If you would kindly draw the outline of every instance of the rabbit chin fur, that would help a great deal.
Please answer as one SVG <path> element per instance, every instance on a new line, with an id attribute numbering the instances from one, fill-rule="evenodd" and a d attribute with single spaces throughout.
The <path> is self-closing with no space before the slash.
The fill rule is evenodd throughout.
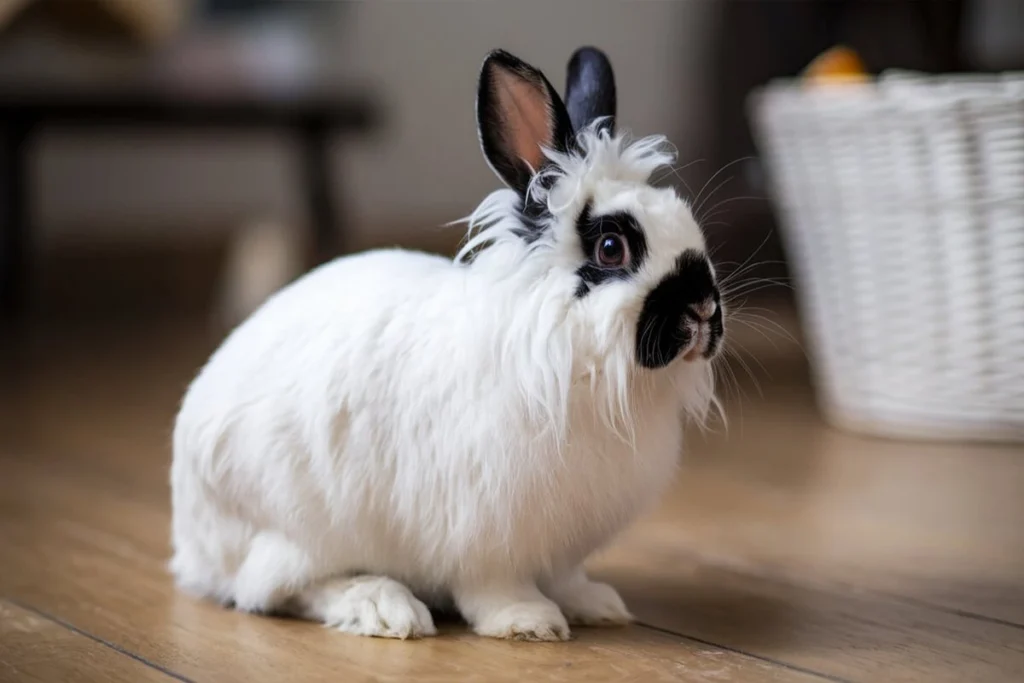
<path id="1" fill-rule="evenodd" d="M 676 360 L 659 370 L 641 368 L 635 360 L 635 328 L 643 300 L 684 249 L 704 250 L 703 237 L 676 193 L 645 184 L 653 170 L 673 161 L 659 137 L 627 143 L 621 138 L 584 130 L 576 155 L 551 154 L 555 176 L 549 190 L 536 185 L 551 214 L 540 239 L 522 239 L 519 197 L 509 189 L 493 192 L 470 219 L 470 248 L 489 242 L 467 262 L 400 250 L 381 250 L 345 257 L 319 267 L 278 292 L 227 338 L 187 390 L 173 433 L 173 570 L 181 588 L 253 611 L 290 609 L 358 633 L 404 637 L 434 633 L 421 601 L 455 604 L 480 634 L 543 640 L 568 637 L 566 622 L 626 622 L 630 616 L 612 588 L 589 582 L 580 568 L 584 559 L 657 499 L 672 477 L 681 449 L 684 416 L 703 417 L 714 400 L 710 362 Z M 604 283 L 582 299 L 576 294 L 581 251 L 573 221 L 587 200 L 599 210 L 629 210 L 640 219 L 650 248 L 643 267 L 632 279 Z M 379 624 L 367 624 L 366 605 L 379 612 Z"/>

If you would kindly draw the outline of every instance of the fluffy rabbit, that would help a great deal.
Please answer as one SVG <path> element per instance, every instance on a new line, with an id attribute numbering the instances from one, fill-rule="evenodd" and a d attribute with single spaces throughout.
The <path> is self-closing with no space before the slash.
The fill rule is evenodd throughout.
<path id="1" fill-rule="evenodd" d="M 714 403 L 712 361 L 723 339 L 723 309 L 704 241 L 687 205 L 672 189 L 649 185 L 652 172 L 674 161 L 662 136 L 628 141 L 614 130 L 615 88 L 609 60 L 594 48 L 581 48 L 569 62 L 565 104 L 542 73 L 502 50 L 488 54 L 479 77 L 476 107 L 480 144 L 490 166 L 508 187 L 491 193 L 468 219 L 470 238 L 454 260 L 394 248 L 347 256 L 318 267 L 273 295 L 226 339 L 187 389 L 173 434 L 173 572 L 181 589 L 251 612 L 287 612 L 357 634 L 403 638 L 433 635 L 436 631 L 427 605 L 454 606 L 479 635 L 526 640 L 566 640 L 572 625 L 626 624 L 632 617 L 613 587 L 588 579 L 583 560 L 657 500 L 676 470 L 687 416 L 701 420 Z"/>

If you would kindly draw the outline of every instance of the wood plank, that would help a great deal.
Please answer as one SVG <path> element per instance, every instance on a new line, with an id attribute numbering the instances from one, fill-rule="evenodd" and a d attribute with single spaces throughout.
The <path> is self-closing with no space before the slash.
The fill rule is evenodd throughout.
<path id="1" fill-rule="evenodd" d="M 633 611 L 645 623 L 848 681 L 920 681 L 958 683 L 967 680 L 1010 683 L 1024 680 L 1024 629 L 889 599 L 874 594 L 844 593 L 775 581 L 700 563 L 690 555 L 676 556 L 659 544 L 649 546 L 635 542 L 610 554 L 597 563 L 597 574 L 617 587 Z"/>
<path id="2" fill-rule="evenodd" d="M 651 625 L 797 668 L 851 681 L 874 681 L 882 673 L 896 680 L 960 681 L 967 670 L 987 681 L 1017 681 L 1024 675 L 1024 630 L 870 595 L 847 594 L 781 583 L 704 564 L 673 542 L 661 527 L 641 525 L 596 564 L 600 573 L 619 587 L 640 618 Z M 157 493 L 142 486 L 131 491 L 128 482 L 84 477 L 75 467 L 54 470 L 39 462 L 11 466 L 21 484 L 12 490 L 2 486 L 0 500 L 8 517 L 20 518 L 46 538 L 59 538 L 62 551 L 82 545 L 80 562 L 88 564 L 90 578 L 97 573 L 98 551 L 117 560 L 122 568 L 106 567 L 101 574 L 120 574 L 110 580 L 120 584 L 131 580 L 122 567 L 132 566 L 139 582 L 144 577 L 154 592 L 143 599 L 148 604 L 160 599 L 161 592 L 173 592 L 162 569 L 166 554 L 167 513 Z M 37 599 L 38 573 L 31 571 L 12 589 Z M 27 553 L 48 551 L 34 548 L 36 534 L 24 534 L 19 546 Z M 46 565 L 50 560 L 43 554 L 35 562 Z M 19 543 L 8 529 L 8 543 Z M 43 582 L 48 586 L 62 582 L 57 578 Z"/>
<path id="3" fill-rule="evenodd" d="M 281 680 L 299 672 L 304 680 L 407 680 L 414 674 L 418 680 L 596 680 L 702 680 L 811 682 L 820 677 L 692 640 L 643 628 L 579 630 L 573 643 L 534 645 L 501 642 L 469 635 L 461 626 L 446 625 L 443 637 L 407 643 L 347 636 L 309 623 L 240 614 L 178 594 L 165 571 L 167 520 L 166 510 L 121 496 L 116 486 L 107 491 L 90 490 L 88 480 L 77 480 L 77 473 L 43 475 L 37 463 L 8 463 L 4 470 L 13 475 L 0 482 L 0 542 L 8 551 L 8 560 L 0 581 L 0 590 L 188 678 L 233 681 Z"/>
<path id="4" fill-rule="evenodd" d="M 1023 681 L 1024 625 L 1024 496 L 1024 458 L 1020 448 L 900 442 L 861 438 L 827 429 L 817 416 L 801 368 L 769 363 L 777 378 L 763 384 L 764 399 L 747 388 L 745 398 L 730 402 L 731 430 L 695 439 L 679 480 L 662 506 L 616 542 L 594 566 L 621 589 L 636 612 L 651 625 L 718 644 L 707 651 L 725 653 L 730 664 L 749 662 L 730 648 L 840 680 Z M 192 340 L 171 334 L 163 341 L 132 339 L 106 346 L 82 343 L 63 357 L 44 347 L 29 348 L 16 390 L 0 389 L 1 456 L 0 499 L 0 520 L 17 520 L 43 532 L 41 543 L 28 536 L 19 540 L 23 566 L 18 577 L 0 577 L 0 590 L 11 587 L 100 626 L 113 638 L 128 638 L 171 662 L 186 655 L 163 646 L 155 634 L 170 628 L 199 632 L 216 641 L 215 630 L 238 631 L 252 619 L 214 609 L 215 617 L 174 595 L 162 568 L 166 555 L 168 435 L 179 393 L 208 347 L 202 335 Z M 579 644 L 662 661 L 678 648 L 698 662 L 682 664 L 703 672 L 700 644 L 673 636 L 683 645 L 667 646 L 640 629 L 615 632 L 584 632 Z M 456 630 L 441 641 L 488 651 L 498 678 L 521 651 L 502 652 Z M 190 616 L 170 627 L 157 616 L 123 616 L 139 600 Z M 81 574 L 47 565 L 60 555 L 54 548 L 78 548 L 77 561 L 103 570 Z M 88 594 L 116 606 L 98 615 L 81 607 L 74 584 L 85 581 Z M 264 643 L 309 626 L 273 623 L 253 628 Z M 43 589 L 39 567 L 47 567 L 60 591 Z M 415 661 L 433 666 L 431 657 L 460 659 L 458 648 Z M 128 585 L 128 598 L 112 595 L 106 582 Z M 0 521 L 0 544 L 20 532 Z M 345 670 L 370 676 L 366 659 Z M 674 676 L 668 663 L 650 676 Z M 774 675 L 800 675 L 766 663 Z M 728 676 L 757 676 L 742 666 Z M 191 621 L 217 623 L 217 630 L 195 625 Z M 231 647 L 248 647 L 239 635 Z"/>
<path id="5" fill-rule="evenodd" d="M 1024 460 L 1020 448 L 896 442 L 862 438 L 830 430 L 818 418 L 800 370 L 776 362 L 770 365 L 777 379 L 764 380 L 764 400 L 749 388 L 728 406 L 732 421 L 729 431 L 694 438 L 677 486 L 652 519 L 708 562 L 774 578 L 844 590 L 871 590 L 956 611 L 1024 625 L 1024 537 L 1015 521 L 1024 518 Z M 76 452 L 103 469 L 100 475 L 163 486 L 166 465 L 154 466 L 152 458 L 168 458 L 170 422 L 184 385 L 211 342 L 202 335 L 179 335 L 161 343 L 124 334 L 127 343 L 150 351 L 130 354 L 117 345 L 83 344 L 79 353 L 52 363 L 27 360 L 19 391 L 0 391 L 0 420 L 10 420 L 4 432 L 8 447 L 32 451 L 34 459 L 51 457 L 64 468 L 63 453 Z"/>
<path id="6" fill-rule="evenodd" d="M 5 600 L 0 600 L 0 680 L 46 683 L 70 683 L 102 681 L 112 683 L 162 683 L 173 682 L 175 678 L 41 615 Z"/>
<path id="7" fill-rule="evenodd" d="M 1018 446 L 900 442 L 853 435 L 829 429 L 817 417 L 807 388 L 791 377 L 765 387 L 766 399 L 750 401 L 730 434 L 719 434 L 697 442 L 671 494 L 651 520 L 706 562 L 797 583 L 878 592 L 947 609 L 1024 625 L 1024 535 L 1018 525 L 1024 514 L 1024 450 Z"/>

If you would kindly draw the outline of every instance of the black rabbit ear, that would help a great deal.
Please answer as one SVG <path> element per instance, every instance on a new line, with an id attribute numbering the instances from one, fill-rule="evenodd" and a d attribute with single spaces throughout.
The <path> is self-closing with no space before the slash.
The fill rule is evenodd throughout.
<path id="1" fill-rule="evenodd" d="M 492 169 L 509 186 L 524 196 L 532 176 L 548 161 L 541 150 L 545 148 L 565 152 L 572 137 L 572 126 L 564 105 L 550 83 L 540 71 L 502 50 L 494 50 L 485 59 L 479 78 L 476 108 L 479 138 L 485 156 Z"/>
<path id="2" fill-rule="evenodd" d="M 581 47 L 571 57 L 567 70 L 566 105 L 574 130 L 578 131 L 600 117 L 608 117 L 599 125 L 614 135 L 614 117 L 616 113 L 616 90 L 613 70 L 608 57 L 599 49 L 591 47 Z"/>

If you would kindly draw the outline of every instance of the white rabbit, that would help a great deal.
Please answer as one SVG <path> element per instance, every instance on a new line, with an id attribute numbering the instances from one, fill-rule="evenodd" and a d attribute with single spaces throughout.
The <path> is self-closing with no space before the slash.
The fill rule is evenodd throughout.
<path id="1" fill-rule="evenodd" d="M 714 403 L 712 361 L 723 339 L 723 310 L 703 237 L 685 202 L 671 189 L 648 185 L 652 172 L 674 161 L 661 135 L 629 142 L 614 130 L 615 90 L 610 63 L 596 48 L 581 48 L 570 61 L 565 105 L 543 74 L 502 50 L 489 53 L 481 70 L 477 99 L 478 134 L 488 163 L 509 187 L 490 194 L 469 219 L 470 238 L 455 260 L 395 249 L 351 255 L 320 266 L 279 291 L 227 337 L 187 390 L 173 436 L 173 572 L 181 589 L 253 612 L 288 612 L 358 634 L 404 638 L 435 634 L 427 605 L 454 605 L 479 635 L 528 640 L 565 640 L 571 624 L 623 624 L 632 618 L 614 588 L 588 580 L 582 561 L 653 503 L 671 480 L 680 455 L 685 417 L 703 418 Z"/>

